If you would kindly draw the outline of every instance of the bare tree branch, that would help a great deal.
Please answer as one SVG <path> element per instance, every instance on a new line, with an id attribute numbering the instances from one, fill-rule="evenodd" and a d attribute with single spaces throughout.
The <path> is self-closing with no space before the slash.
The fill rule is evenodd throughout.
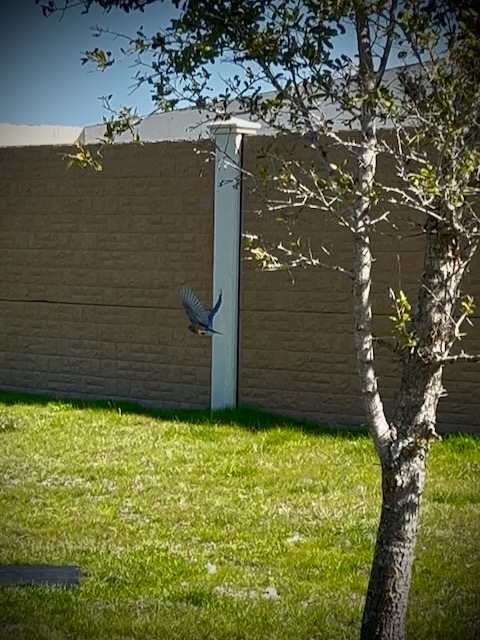
<path id="1" fill-rule="evenodd" d="M 480 354 L 469 354 L 463 351 L 456 355 L 440 356 L 434 358 L 434 362 L 438 364 L 449 364 L 461 362 L 468 362 L 475 363 L 480 362 Z"/>
<path id="2" fill-rule="evenodd" d="M 398 4 L 398 0 L 392 0 L 392 1 L 389 13 L 389 18 L 387 28 L 387 36 L 381 60 L 376 75 L 376 88 L 378 88 L 382 81 L 390 55 L 394 37 L 396 24 L 395 19 L 395 15 Z"/>

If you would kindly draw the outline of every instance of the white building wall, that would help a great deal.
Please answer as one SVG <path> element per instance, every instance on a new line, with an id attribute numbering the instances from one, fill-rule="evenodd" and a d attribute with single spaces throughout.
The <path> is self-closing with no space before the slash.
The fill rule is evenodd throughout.
<path id="1" fill-rule="evenodd" d="M 0 123 L 0 147 L 19 146 L 63 145 L 69 145 L 74 143 L 79 137 L 82 132 L 82 127 L 47 125 L 21 125 L 5 123 Z"/>

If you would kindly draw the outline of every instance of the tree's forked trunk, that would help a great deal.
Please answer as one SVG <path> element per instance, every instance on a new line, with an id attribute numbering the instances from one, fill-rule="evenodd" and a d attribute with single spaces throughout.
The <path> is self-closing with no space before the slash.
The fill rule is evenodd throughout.
<path id="1" fill-rule="evenodd" d="M 403 640 L 420 504 L 425 474 L 425 460 L 431 440 L 436 437 L 436 417 L 438 401 L 442 394 L 442 362 L 454 341 L 457 329 L 453 320 L 460 293 L 460 284 L 478 243 L 470 241 L 460 233 L 451 216 L 461 217 L 462 211 L 440 211 L 428 217 L 425 226 L 425 250 L 423 274 L 414 315 L 411 319 L 413 349 L 400 351 L 403 366 L 392 424 L 387 421 L 375 374 L 372 326 L 371 275 L 373 260 L 370 245 L 371 224 L 370 211 L 375 184 L 376 161 L 378 150 L 374 110 L 366 99 L 362 104 L 360 117 L 361 143 L 358 155 L 357 198 L 351 210 L 350 220 L 353 233 L 353 309 L 356 358 L 367 422 L 382 467 L 382 508 L 362 623 L 361 640 Z M 359 9 L 356 13 L 356 30 L 359 58 L 358 87 L 369 96 L 376 90 L 378 77 L 374 69 L 367 13 Z"/>
<path id="2" fill-rule="evenodd" d="M 411 352 L 405 352 L 402 358 L 402 371 L 389 444 L 379 451 L 382 470 L 382 508 L 362 623 L 361 640 L 403 640 L 408 597 L 415 546 L 419 510 L 425 475 L 425 460 L 431 440 L 436 437 L 436 418 L 438 402 L 443 392 L 441 356 L 446 354 L 455 330 L 453 317 L 460 293 L 460 285 L 475 248 L 467 245 L 462 252 L 457 238 L 445 221 L 429 219 L 425 227 L 425 253 L 423 273 L 412 328 L 418 346 Z"/>

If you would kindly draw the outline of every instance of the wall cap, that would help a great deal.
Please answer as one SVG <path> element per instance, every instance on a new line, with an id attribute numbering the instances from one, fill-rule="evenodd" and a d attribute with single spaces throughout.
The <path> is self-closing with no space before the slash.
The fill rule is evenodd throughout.
<path id="1" fill-rule="evenodd" d="M 256 122 L 236 117 L 231 117 L 226 120 L 217 120 L 206 125 L 213 135 L 234 133 L 255 135 L 256 131 L 261 128 L 261 123 Z"/>

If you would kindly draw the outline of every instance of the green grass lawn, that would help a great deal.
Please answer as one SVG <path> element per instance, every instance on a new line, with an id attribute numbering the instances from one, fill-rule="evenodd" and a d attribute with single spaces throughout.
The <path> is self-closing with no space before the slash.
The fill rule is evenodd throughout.
<path id="1" fill-rule="evenodd" d="M 205 412 L 162 414 L 125 407 L 42 400 L 2 393 L 0 399 L 0 564 L 75 564 L 85 573 L 79 588 L 28 587 L 0 589 L 0 638 L 51 639 L 248 639 L 336 640 L 357 638 L 372 553 L 380 500 L 379 468 L 366 433 L 339 433 L 263 415 L 248 409 L 211 416 Z M 480 637 L 480 439 L 453 435 L 434 447 L 429 458 L 407 627 L 411 640 L 471 640 Z M 266 598 L 268 588 L 275 588 L 278 598 Z"/>

